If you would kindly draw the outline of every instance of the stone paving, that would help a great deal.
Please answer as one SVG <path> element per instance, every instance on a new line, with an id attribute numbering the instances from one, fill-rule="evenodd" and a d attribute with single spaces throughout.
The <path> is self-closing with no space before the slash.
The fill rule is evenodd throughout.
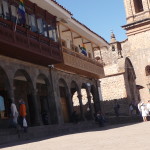
<path id="1" fill-rule="evenodd" d="M 86 132 L 67 135 L 56 137 L 51 138 L 44 140 L 45 139 L 38 141 L 29 141 L 25 143 L 16 143 L 16 146 L 6 145 L 5 144 L 5 148 L 0 148 L 3 150 L 61 150 L 112 150 L 150 150 L 150 121 L 148 122 L 143 122 L 135 124 L 130 124 L 116 125 L 108 126 L 103 128 L 99 128 L 94 131 L 88 131 Z"/>

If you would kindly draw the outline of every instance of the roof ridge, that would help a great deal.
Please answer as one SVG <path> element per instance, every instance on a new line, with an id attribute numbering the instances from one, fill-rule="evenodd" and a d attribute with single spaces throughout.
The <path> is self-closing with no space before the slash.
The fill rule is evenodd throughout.
<path id="1" fill-rule="evenodd" d="M 56 0 L 50 0 L 62 8 L 71 15 L 74 15 L 72 13 L 63 6 L 59 4 Z"/>

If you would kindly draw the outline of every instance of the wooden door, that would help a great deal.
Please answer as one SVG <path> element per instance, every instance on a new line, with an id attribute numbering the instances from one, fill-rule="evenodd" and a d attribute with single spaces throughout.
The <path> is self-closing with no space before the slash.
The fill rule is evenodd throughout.
<path id="1" fill-rule="evenodd" d="M 61 98 L 61 103 L 63 115 L 64 121 L 65 123 L 69 122 L 69 112 L 66 98 L 62 97 Z"/>

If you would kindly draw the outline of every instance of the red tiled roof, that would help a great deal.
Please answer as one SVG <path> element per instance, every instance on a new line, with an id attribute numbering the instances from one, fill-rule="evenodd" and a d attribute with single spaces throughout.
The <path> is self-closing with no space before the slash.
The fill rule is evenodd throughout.
<path id="1" fill-rule="evenodd" d="M 50 0 L 62 8 L 71 15 L 72 15 L 72 13 L 61 5 L 55 0 Z"/>

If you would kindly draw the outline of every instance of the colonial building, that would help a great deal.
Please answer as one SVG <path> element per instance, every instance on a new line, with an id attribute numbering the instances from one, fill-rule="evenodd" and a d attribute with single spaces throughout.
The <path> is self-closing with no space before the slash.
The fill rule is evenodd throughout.
<path id="1" fill-rule="evenodd" d="M 94 58 L 94 51 L 98 50 L 102 47 L 108 47 L 109 45 L 104 39 L 76 20 L 70 12 L 53 0 L 24 0 L 25 14 L 25 18 L 17 13 L 20 2 L 19 0 L 0 0 L 0 95 L 4 97 L 5 115 L 0 117 L 0 127 L 8 127 L 8 122 L 10 115 L 10 103 L 9 99 L 13 99 L 18 108 L 18 102 L 21 97 L 24 100 L 27 107 L 27 119 L 29 126 L 40 125 L 44 125 L 45 123 L 42 116 L 46 114 L 48 117 L 48 124 L 63 124 L 71 121 L 71 115 L 73 111 L 76 111 L 79 116 L 80 120 L 87 120 L 93 118 L 93 113 L 100 110 L 99 96 L 98 91 L 99 86 L 98 79 L 104 77 L 103 62 Z"/>
<path id="2" fill-rule="evenodd" d="M 122 27 L 125 29 L 128 38 L 125 41 L 119 42 L 115 39 L 115 36 L 112 32 L 110 44 L 110 48 L 102 51 L 102 58 L 105 64 L 104 68 L 106 76 L 105 78 L 101 79 L 102 95 L 105 102 L 103 107 L 106 113 L 112 113 L 113 109 L 113 101 L 109 101 L 117 98 L 121 105 L 121 113 L 126 114 L 128 113 L 128 107 L 131 102 L 136 104 L 140 101 L 146 101 L 150 99 L 150 48 L 149 44 L 150 34 L 150 2 L 147 0 L 124 0 L 126 15 L 127 24 Z"/>

